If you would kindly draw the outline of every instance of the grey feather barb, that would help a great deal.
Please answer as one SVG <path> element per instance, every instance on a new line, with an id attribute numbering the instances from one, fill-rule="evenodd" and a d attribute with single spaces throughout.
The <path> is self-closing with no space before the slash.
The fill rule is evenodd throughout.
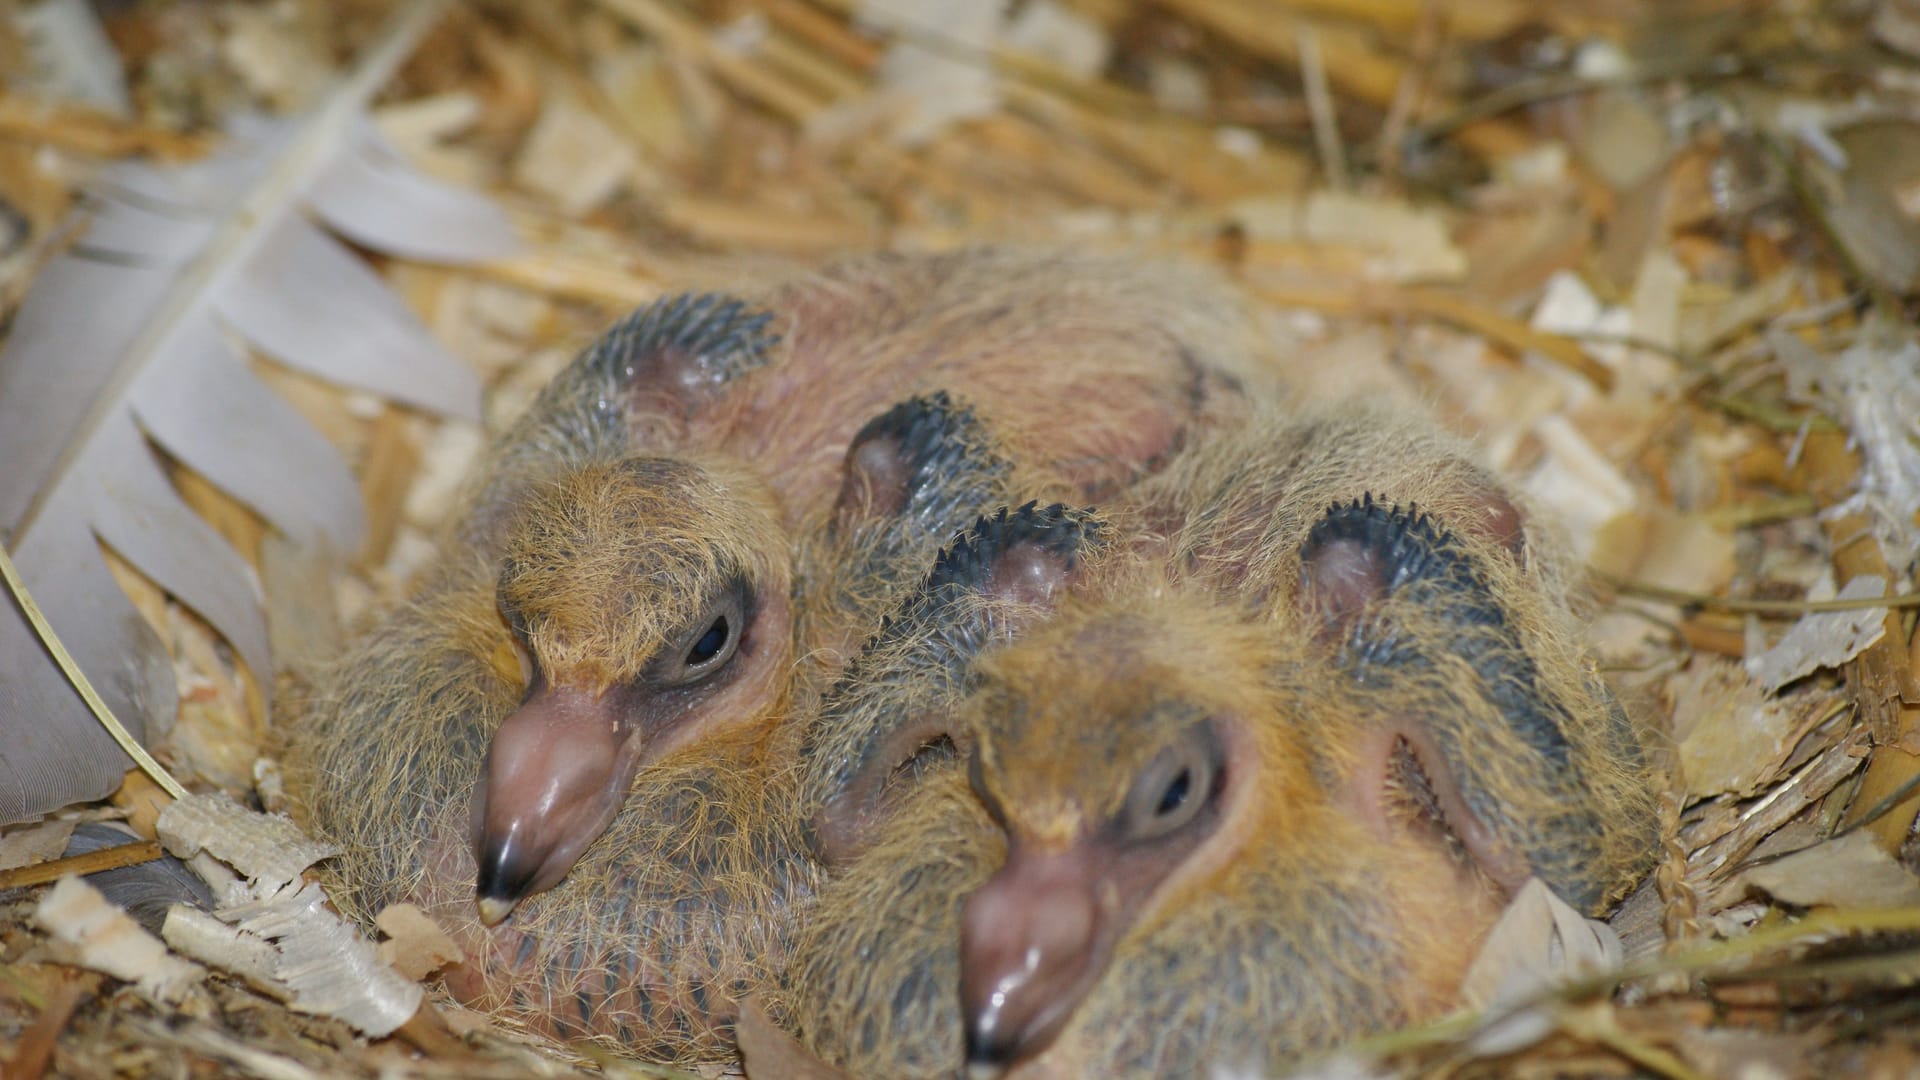
<path id="1" fill-rule="evenodd" d="M 518 246 L 509 225 L 489 201 L 414 173 L 372 132 L 363 110 L 437 18 L 439 3 L 406 4 L 319 108 L 296 122 L 237 117 L 228 125 L 229 149 L 205 161 L 168 169 L 127 162 L 104 169 L 88 199 L 85 244 L 50 261 L 23 302 L 0 362 L 0 532 L 28 588 L 110 711 L 143 743 L 165 734 L 178 696 L 168 654 L 106 569 L 103 544 L 214 627 L 267 688 L 274 671 L 256 574 L 175 494 L 155 448 L 258 512 L 268 524 L 316 557 L 353 551 L 364 528 L 357 484 L 333 447 L 249 372 L 234 335 L 280 363 L 340 384 L 438 412 L 478 418 L 479 390 L 474 373 L 438 346 L 400 298 L 333 233 L 385 254 L 455 263 L 505 256 Z M 128 764 L 11 600 L 0 604 L 0 824 L 113 791 Z"/>

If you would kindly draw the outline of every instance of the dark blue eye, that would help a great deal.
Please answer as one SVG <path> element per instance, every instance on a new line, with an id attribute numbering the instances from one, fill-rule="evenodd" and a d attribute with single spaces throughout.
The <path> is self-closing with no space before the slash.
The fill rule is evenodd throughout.
<path id="1" fill-rule="evenodd" d="M 1182 769 L 1171 781 L 1162 794 L 1155 811 L 1156 815 L 1163 816 L 1170 814 L 1177 810 L 1184 804 L 1190 793 L 1192 785 L 1192 774 L 1190 769 Z"/>
<path id="2" fill-rule="evenodd" d="M 729 627 L 725 616 L 717 619 L 692 647 L 687 658 L 687 666 L 694 667 L 708 662 L 721 653 L 729 639 Z"/>

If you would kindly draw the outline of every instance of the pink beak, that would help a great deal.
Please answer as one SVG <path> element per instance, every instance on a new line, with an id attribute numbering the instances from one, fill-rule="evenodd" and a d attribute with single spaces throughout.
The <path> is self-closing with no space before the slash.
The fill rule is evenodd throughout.
<path id="1" fill-rule="evenodd" d="M 1097 869 L 1086 850 L 1076 848 L 1060 853 L 1035 852 L 1015 846 L 1000 870 L 966 900 L 962 918 L 960 990 L 969 1062 L 1008 1066 L 1038 1055 L 1055 1039 L 1105 968 L 1111 952 L 1113 919 L 1096 894 Z"/>
<path id="2" fill-rule="evenodd" d="M 473 800 L 474 852 L 477 865 L 477 902 L 483 922 L 493 926 L 506 918 L 522 898 L 555 887 L 618 812 L 639 762 L 642 739 L 616 715 L 608 699 L 579 689 L 551 687 L 536 681 L 526 701 L 496 729 Z"/>

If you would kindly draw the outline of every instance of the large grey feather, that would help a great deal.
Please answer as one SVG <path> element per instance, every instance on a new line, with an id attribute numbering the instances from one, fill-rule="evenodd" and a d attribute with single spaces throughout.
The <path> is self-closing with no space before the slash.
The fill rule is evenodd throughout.
<path id="1" fill-rule="evenodd" d="M 90 529 L 92 492 L 79 484 L 66 486 L 47 504 L 32 535 L 14 551 L 20 573 L 34 588 L 35 598 L 107 704 L 138 737 L 149 731 L 149 719 L 160 721 L 154 733 L 164 733 L 173 711 L 151 708 L 153 702 L 175 698 L 171 666 L 164 649 L 106 569 Z M 21 820 L 68 801 L 111 791 L 128 765 L 124 755 L 97 722 L 92 723 L 24 620 L 9 607 L 0 613 L 0 781 L 0 820 Z"/>
<path id="2" fill-rule="evenodd" d="M 163 855 L 160 859 L 85 875 L 87 881 L 151 932 L 158 935 L 173 904 L 185 904 L 210 912 L 216 904 L 212 891 L 185 863 L 171 855 Z M 140 842 L 140 837 L 128 828 L 113 822 L 84 823 L 74 830 L 64 854 L 72 856 Z"/>
<path id="3" fill-rule="evenodd" d="M 479 397 L 475 373 L 439 348 L 409 309 L 368 266 L 339 243 L 298 216 L 289 216 L 269 228 L 252 258 L 234 269 L 212 298 L 220 318 L 275 359 L 291 367 L 412 404 L 478 419 Z"/>
<path id="4" fill-rule="evenodd" d="M 174 169 L 124 163 L 103 172 L 89 191 L 86 226 L 73 250 L 49 262 L 24 300 L 0 358 L 0 535 L 51 623 L 122 722 L 143 741 L 166 732 L 178 703 L 168 655 L 106 569 L 100 549 L 105 544 L 216 628 L 267 686 L 273 674 L 259 589 L 251 568 L 177 497 L 162 466 L 161 451 L 248 504 L 291 540 L 335 553 L 354 550 L 364 530 L 359 494 L 346 467 L 322 437 L 253 376 L 235 348 L 235 336 L 290 367 L 423 409 L 475 419 L 479 414 L 478 379 L 444 350 L 372 270 L 314 219 L 338 229 L 358 245 L 395 255 L 454 262 L 508 255 L 514 243 L 509 224 L 487 200 L 411 172 L 374 134 L 363 108 L 429 24 L 437 4 L 413 3 L 314 114 L 293 123 L 239 117 L 223 154 Z M 10 599 L 0 598 L 0 823 L 111 792 L 128 763 L 60 674 Z"/>
<path id="5" fill-rule="evenodd" d="M 515 234 L 495 206 L 477 194 L 436 183 L 409 167 L 389 146 L 369 129 L 352 153 L 340 155 L 321 171 L 307 194 L 309 205 L 331 228 L 350 239 L 403 258 L 432 262 L 472 262 L 502 257 L 517 250 Z"/>
<path id="6" fill-rule="evenodd" d="M 189 467 L 254 508 L 283 533 L 304 546 L 322 538 L 336 551 L 355 551 L 363 537 L 363 502 L 352 472 L 329 443 L 286 402 L 253 378 L 220 329 L 209 320 L 193 329 L 205 338 L 181 356 L 175 368 L 147 371 L 130 393 L 137 420 L 150 435 Z M 296 485 L 285 482 L 289 474 L 301 478 Z"/>

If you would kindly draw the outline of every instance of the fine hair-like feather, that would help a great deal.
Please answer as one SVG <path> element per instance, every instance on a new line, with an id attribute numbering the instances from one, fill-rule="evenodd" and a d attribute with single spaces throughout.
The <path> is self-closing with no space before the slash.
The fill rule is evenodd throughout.
<path id="1" fill-rule="evenodd" d="M 845 659 L 961 523 L 1003 504 L 1110 493 L 1167 464 L 1190 434 L 1244 414 L 1247 384 L 1265 379 L 1257 331 L 1238 304 L 1203 273 L 1069 253 L 979 250 L 929 256 L 860 258 L 724 299 L 690 297 L 636 313 L 609 336 L 649 347 L 592 346 L 483 459 L 469 488 L 467 512 L 410 602 L 318 680 L 318 692 L 288 725 L 287 787 L 306 823 L 343 848 L 336 899 L 363 919 L 392 899 L 415 899 L 471 948 L 469 966 L 449 980 L 458 995 L 497 1014 L 563 1034 L 599 1036 L 664 1059 L 711 1060 L 725 1052 L 725 1027 L 741 996 L 764 985 L 783 962 L 792 911 L 810 896 L 822 872 L 806 846 L 805 819 L 838 785 L 797 777 L 803 723 Z M 570 582 L 522 591 L 520 566 L 539 566 L 597 510 L 565 505 L 607 491 L 605 457 L 724 463 L 731 502 L 751 493 L 779 537 L 731 525 L 695 530 L 666 515 L 639 542 L 703 545 L 743 563 L 750 551 L 778 566 L 760 599 L 796 609 L 777 633 L 791 636 L 793 660 L 766 698 L 736 709 L 637 772 L 601 839 L 587 847 L 556 886 L 519 897 L 511 922 L 487 932 L 477 918 L 466 806 L 495 733 L 514 716 L 532 678 L 517 671 L 511 618 L 537 605 L 593 633 L 525 633 L 534 662 L 583 669 L 574 646 L 591 635 L 612 657 L 635 652 L 626 634 L 659 616 L 620 617 L 634 589 L 619 583 L 610 627 Z M 631 392 L 599 359 L 644 354 L 633 366 L 672 372 L 666 394 L 650 379 Z M 703 361 L 745 352 L 755 359 L 711 396 Z M 685 348 L 682 326 L 717 327 L 745 349 Z M 587 544 L 631 567 L 622 543 Z M 849 447 L 875 452 L 849 474 Z M 693 508 L 711 514 L 719 494 Z"/>
<path id="2" fill-rule="evenodd" d="M 1423 838 L 1431 814 L 1470 813 L 1482 849 L 1507 856 L 1588 911 L 1602 910 L 1650 863 L 1654 836 L 1653 786 L 1643 738 L 1579 656 L 1567 574 L 1553 530 L 1455 440 L 1426 423 L 1349 405 L 1267 417 L 1214 435 L 1110 508 L 1114 554 L 1094 563 L 1054 617 L 982 656 L 950 722 L 972 746 L 969 766 L 928 774 L 842 875 L 824 888 L 801 931 L 776 1005 L 808 1049 L 857 1076 L 940 1077 L 963 1070 L 966 909 L 1019 851 L 1096 851 L 1089 889 L 1111 908 L 1137 898 L 1079 995 L 1050 1041 L 1023 1048 L 1014 1076 L 1201 1076 L 1219 1068 L 1270 1068 L 1355 1036 L 1433 1017 L 1448 1008 L 1478 938 L 1493 922 L 1507 870 Z M 1160 848 L 1075 847 L 1113 835 L 1154 760 L 1201 728 L 1225 745 L 1203 834 L 1162 838 Z M 1350 622 L 1325 625 L 1309 581 L 1328 554 L 1377 556 L 1356 587 L 1370 593 Z M 1457 787 L 1456 810 L 1420 811 L 1414 772 L 1444 764 Z M 1426 748 L 1395 759 L 1397 736 Z M 1414 822 L 1376 827 L 1370 813 Z"/>

